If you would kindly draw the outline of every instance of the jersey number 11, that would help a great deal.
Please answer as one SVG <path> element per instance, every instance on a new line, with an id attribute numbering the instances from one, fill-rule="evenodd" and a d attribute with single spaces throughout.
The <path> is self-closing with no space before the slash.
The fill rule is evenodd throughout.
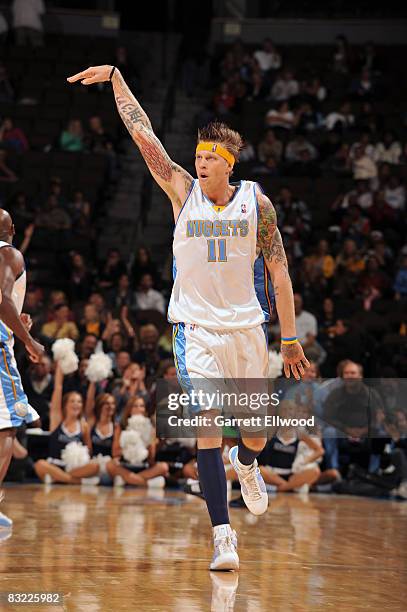
<path id="1" fill-rule="evenodd" d="M 226 239 L 207 239 L 208 247 L 208 262 L 227 262 L 226 247 Z"/>

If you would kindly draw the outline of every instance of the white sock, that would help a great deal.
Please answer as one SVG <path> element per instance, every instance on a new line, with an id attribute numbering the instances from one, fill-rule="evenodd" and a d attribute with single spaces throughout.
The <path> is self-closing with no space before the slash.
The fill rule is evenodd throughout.
<path id="1" fill-rule="evenodd" d="M 224 537 L 230 534 L 231 530 L 230 524 L 222 524 L 214 527 L 213 530 L 214 537 L 217 538 Z"/>

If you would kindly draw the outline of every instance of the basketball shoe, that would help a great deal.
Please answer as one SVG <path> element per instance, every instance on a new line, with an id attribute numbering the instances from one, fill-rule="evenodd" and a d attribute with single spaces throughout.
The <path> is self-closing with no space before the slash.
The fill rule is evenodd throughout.
<path id="1" fill-rule="evenodd" d="M 0 528 L 11 528 L 13 525 L 13 521 L 8 517 L 1 512 L 0 513 Z M 0 502 L 3 501 L 4 497 L 4 492 L 0 490 Z"/>
<path id="2" fill-rule="evenodd" d="M 210 565 L 210 570 L 218 571 L 235 570 L 239 569 L 239 558 L 237 552 L 237 539 L 236 532 L 232 530 L 229 524 L 215 526 L 213 529 L 214 545 L 214 553 L 212 561 Z"/>
<path id="3" fill-rule="evenodd" d="M 257 460 L 250 466 L 244 466 L 238 462 L 238 446 L 233 446 L 229 452 L 229 459 L 238 476 L 241 487 L 242 496 L 245 503 L 250 512 L 255 515 L 260 515 L 266 512 L 268 505 L 268 496 L 265 484 L 258 467 Z"/>

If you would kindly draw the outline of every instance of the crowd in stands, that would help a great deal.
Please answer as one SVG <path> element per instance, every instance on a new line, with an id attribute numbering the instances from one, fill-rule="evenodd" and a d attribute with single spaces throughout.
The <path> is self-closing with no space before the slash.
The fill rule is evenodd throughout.
<path id="1" fill-rule="evenodd" d="M 239 42 L 223 51 L 212 72 L 213 93 L 211 107 L 205 110 L 205 117 L 223 119 L 242 130 L 247 141 L 237 173 L 264 183 L 271 176 L 272 193 L 293 279 L 298 336 L 312 365 L 305 381 L 281 409 L 292 416 L 302 403 L 298 393 L 308 397 L 321 376 L 335 379 L 328 395 L 342 389 L 342 381 L 364 375 L 377 378 L 405 376 L 407 367 L 406 340 L 407 258 L 404 175 L 406 158 L 405 125 L 390 126 L 374 105 L 384 88 L 384 68 L 380 63 L 380 53 L 370 43 L 356 56 L 343 37 L 339 37 L 327 71 L 338 76 L 347 96 L 340 101 L 324 72 L 304 74 L 286 62 L 284 52 L 267 40 L 261 49 L 250 49 Z M 29 271 L 44 256 L 53 272 L 44 284 L 39 274 L 30 274 L 25 310 L 34 320 L 33 335 L 45 344 L 48 354 L 37 364 L 29 364 L 17 344 L 17 355 L 28 398 L 40 415 L 45 448 L 38 443 L 41 437 L 20 433 L 21 441 L 28 445 L 28 457 L 18 450 L 11 472 L 25 461 L 25 476 L 50 482 L 75 483 L 97 478 L 98 482 L 142 486 L 151 481 L 175 485 L 181 480 L 196 479 L 195 440 L 160 440 L 154 435 L 157 379 L 176 380 L 171 331 L 165 316 L 171 286 L 146 246 L 141 245 L 132 261 L 124 260 L 118 248 L 112 248 L 103 259 L 98 257 L 96 228 L 101 215 L 100 191 L 88 198 L 89 175 L 71 183 L 57 174 L 49 175 L 35 194 L 24 189 L 26 178 L 24 160 L 39 147 L 9 113 L 0 119 L 0 204 L 11 212 L 17 227 L 16 245 L 26 252 Z M 349 422 L 337 418 L 338 403 L 327 404 L 331 412 L 317 415 L 332 428 L 327 434 L 325 424 L 307 433 L 289 428 L 271 439 L 261 459 L 264 478 L 274 490 L 285 491 L 335 482 L 347 474 L 352 457 L 364 470 L 379 469 L 382 454 L 402 463 L 407 432 L 405 406 L 401 403 L 386 410 L 384 394 L 367 418 L 365 412 Z M 119 172 L 120 131 L 111 132 L 100 115 L 92 114 L 86 122 L 79 113 L 65 121 L 57 136 L 40 149 L 41 155 L 69 155 L 72 164 L 101 159 L 103 186 L 114 185 Z M 79 362 L 76 372 L 65 375 L 51 354 L 54 341 L 72 339 Z M 86 373 L 91 356 L 101 348 L 112 360 L 112 374 L 95 384 Z M 9 103 L 19 99 L 19 88 L 12 83 L 6 66 L 0 66 L 0 97 Z M 325 191 L 331 198 L 309 203 L 310 179 L 344 187 L 342 192 Z M 135 431 L 141 438 L 147 422 L 153 424 L 138 451 L 136 463 L 126 444 Z M 80 465 L 71 465 L 63 451 L 73 441 L 85 450 Z M 269 326 L 270 350 L 279 349 L 279 328 L 275 315 Z M 134 80 L 138 78 L 124 47 L 115 55 Z M 328 209 L 328 225 L 316 223 L 318 203 Z M 397 466 L 398 481 L 387 487 L 390 492 L 406 480 L 405 465 Z M 381 446 L 372 450 L 368 441 L 373 426 Z M 345 442 L 336 433 L 345 432 Z M 234 476 L 227 465 L 228 479 Z"/>

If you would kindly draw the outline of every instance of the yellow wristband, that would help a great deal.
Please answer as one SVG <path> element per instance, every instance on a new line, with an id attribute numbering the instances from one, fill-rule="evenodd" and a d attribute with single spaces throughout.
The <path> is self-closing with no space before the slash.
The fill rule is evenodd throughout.
<path id="1" fill-rule="evenodd" d="M 296 339 L 294 340 L 287 341 L 283 340 L 282 339 L 281 344 L 286 345 L 290 345 L 298 342 L 298 339 Z"/>

